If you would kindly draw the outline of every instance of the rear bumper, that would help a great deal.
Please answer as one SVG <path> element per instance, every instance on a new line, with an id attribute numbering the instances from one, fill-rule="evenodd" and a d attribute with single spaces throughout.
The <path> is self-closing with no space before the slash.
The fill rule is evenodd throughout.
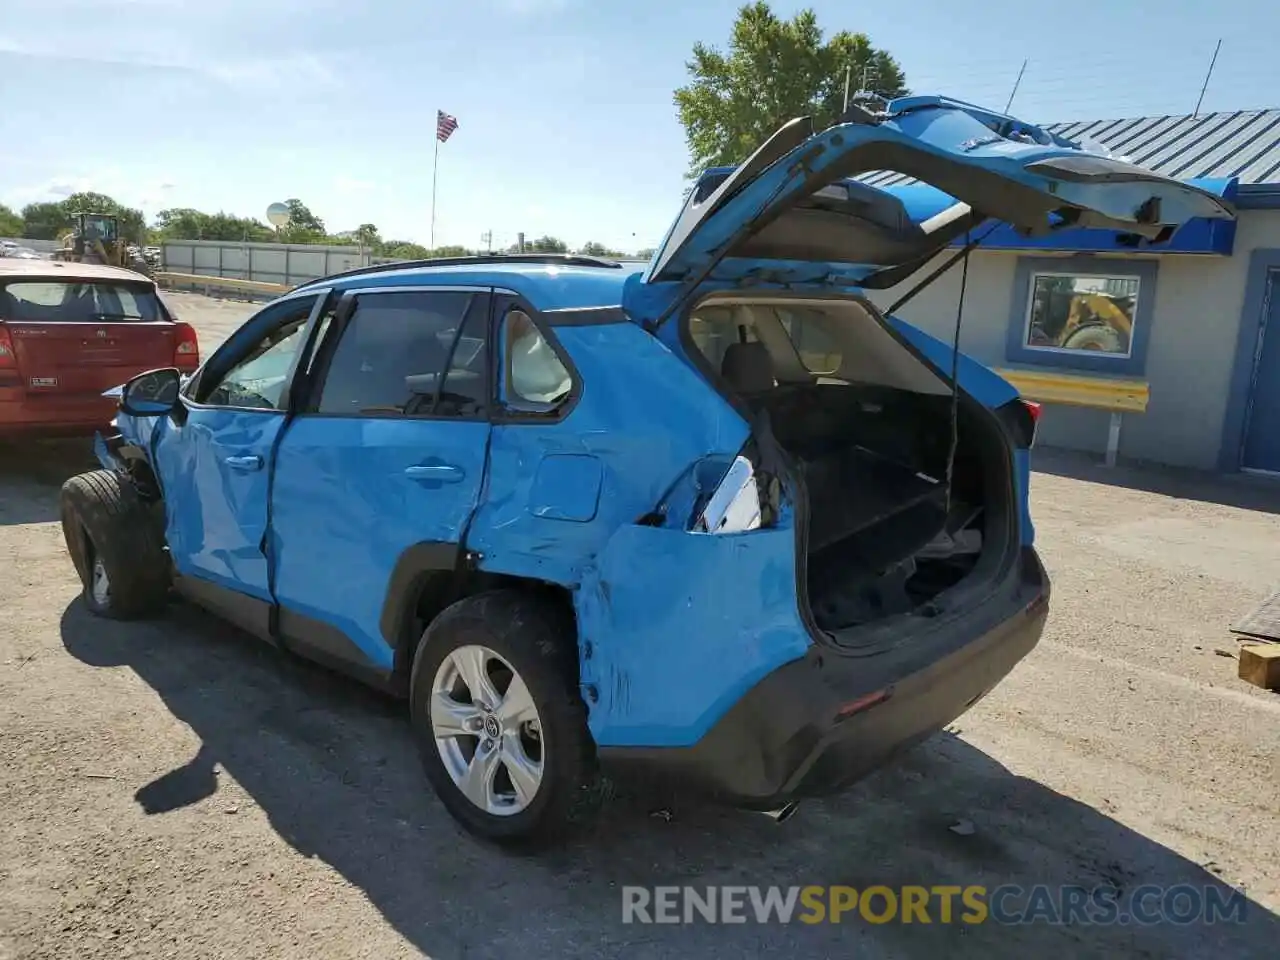
<path id="1" fill-rule="evenodd" d="M 0 436 L 52 436 L 91 435 L 95 430 L 107 427 L 119 409 L 117 401 L 97 394 L 81 395 L 50 395 L 34 397 L 6 398 L 3 394 L 18 392 L 0 390 Z"/>
<path id="2" fill-rule="evenodd" d="M 1033 548 L 1024 549 L 1016 575 L 994 600 L 942 627 L 936 636 L 914 640 L 903 649 L 873 656 L 843 656 L 815 646 L 807 656 L 780 667 L 748 692 L 696 745 L 678 748 L 601 748 L 600 760 L 619 774 L 681 785 L 742 808 L 771 809 L 794 800 L 837 793 L 950 723 L 990 691 L 1038 643 L 1048 614 L 1049 580 Z"/>

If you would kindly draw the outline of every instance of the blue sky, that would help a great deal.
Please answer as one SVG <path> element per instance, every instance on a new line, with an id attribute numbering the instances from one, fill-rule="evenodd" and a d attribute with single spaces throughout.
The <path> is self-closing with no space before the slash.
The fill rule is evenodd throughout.
<path id="1" fill-rule="evenodd" d="M 373 221 L 387 237 L 428 241 L 435 110 L 456 115 L 461 128 L 441 149 L 435 241 L 476 247 L 489 229 L 496 245 L 551 232 L 575 246 L 592 239 L 629 251 L 657 243 L 679 205 L 688 155 L 671 99 L 694 41 L 724 44 L 738 1 L 614 3 L 600 0 L 95 0 L 0 0 L 0 201 L 15 207 L 92 188 L 152 213 L 173 205 L 259 216 L 272 201 L 299 196 L 336 231 Z M 1203 108 L 1207 111 L 1280 106 L 1280 5 L 1273 0 L 1077 0 L 1071 5 L 1033 0 L 987 0 L 970 6 L 942 0 L 868 4 L 821 2 L 773 5 L 781 15 L 812 5 L 826 30 L 858 29 L 898 57 L 915 92 L 942 92 L 1002 109 L 1024 58 L 1030 61 L 1011 113 L 1039 122 L 1192 112 L 1216 39 L 1225 41 Z"/>

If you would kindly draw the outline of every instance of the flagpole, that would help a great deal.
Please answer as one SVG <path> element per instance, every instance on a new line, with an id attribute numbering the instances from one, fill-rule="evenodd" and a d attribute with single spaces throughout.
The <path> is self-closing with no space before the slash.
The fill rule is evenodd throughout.
<path id="1" fill-rule="evenodd" d="M 430 234 L 430 250 L 433 252 L 435 248 L 434 243 L 434 227 L 436 212 L 436 193 L 438 166 L 438 157 L 440 141 L 438 129 L 436 134 L 433 158 L 433 171 Z"/>

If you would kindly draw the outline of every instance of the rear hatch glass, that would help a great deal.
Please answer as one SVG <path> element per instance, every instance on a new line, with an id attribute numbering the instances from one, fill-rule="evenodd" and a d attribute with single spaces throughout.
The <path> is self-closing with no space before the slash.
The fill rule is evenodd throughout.
<path id="1" fill-rule="evenodd" d="M 57 393 L 96 393 L 145 370 L 173 364 L 175 329 L 152 284 L 123 281 L 86 282 L 33 279 L 10 282 L 0 289 L 0 315 L 13 341 L 18 367 L 28 394 Z"/>

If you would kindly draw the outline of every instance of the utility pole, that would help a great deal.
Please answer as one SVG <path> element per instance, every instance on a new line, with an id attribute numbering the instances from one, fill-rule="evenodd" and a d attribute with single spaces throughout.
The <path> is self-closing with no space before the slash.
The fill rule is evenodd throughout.
<path id="1" fill-rule="evenodd" d="M 1222 43 L 1221 37 L 1217 42 L 1203 85 L 1192 116 L 1197 117 L 1204 98 Z"/>
<path id="2" fill-rule="evenodd" d="M 492 254 L 492 242 L 493 234 L 491 229 L 480 236 L 486 247 L 487 253 Z"/>
<path id="3" fill-rule="evenodd" d="M 851 64 L 847 64 L 846 69 L 846 74 L 844 88 L 844 93 L 842 113 L 847 113 L 850 94 L 851 70 Z"/>
<path id="4" fill-rule="evenodd" d="M 1005 109 L 1005 114 L 1008 114 L 1026 68 L 1028 60 L 1024 59 L 1007 102 Z"/>

